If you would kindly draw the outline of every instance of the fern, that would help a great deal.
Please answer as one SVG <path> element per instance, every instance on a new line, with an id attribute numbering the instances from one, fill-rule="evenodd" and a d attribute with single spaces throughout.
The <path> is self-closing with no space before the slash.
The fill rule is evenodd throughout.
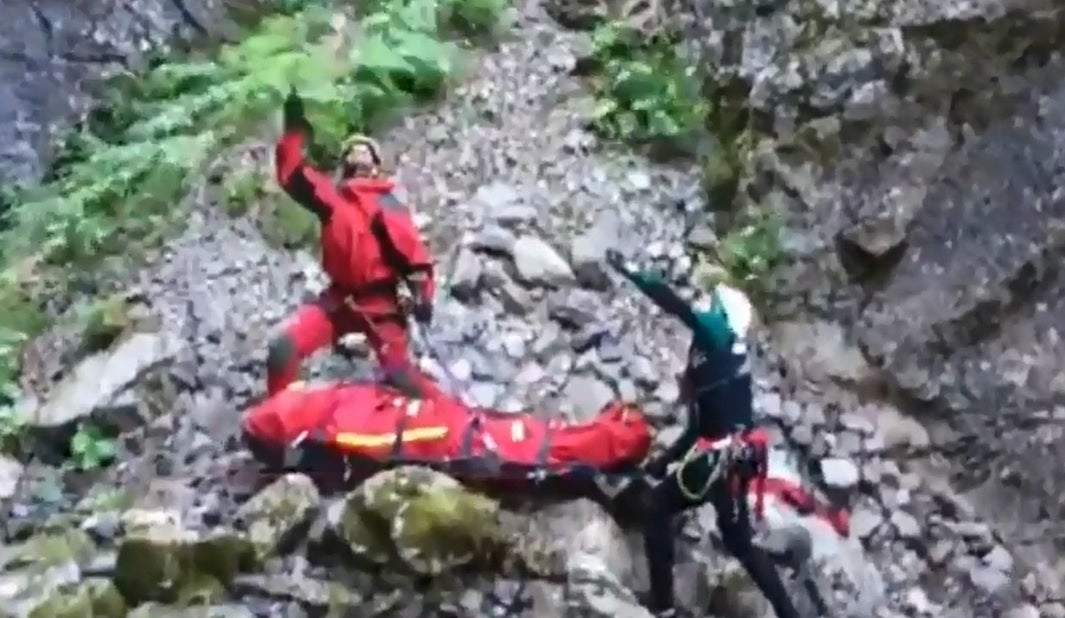
<path id="1" fill-rule="evenodd" d="M 252 34 L 240 42 L 223 47 L 212 59 L 161 63 L 142 75 L 126 75 L 116 80 L 114 102 L 66 140 L 65 157 L 42 186 L 3 192 L 4 217 L 0 224 L 0 304 L 17 303 L 0 317 L 0 390 L 9 391 L 17 373 L 17 349 L 41 328 L 40 310 L 26 293 L 26 278 L 39 275 L 36 266 L 27 272 L 25 264 L 42 265 L 62 274 L 64 268 L 88 268 L 89 260 L 103 254 L 126 252 L 133 239 L 146 237 L 175 212 L 173 205 L 210 160 L 252 132 L 277 111 L 290 86 L 298 87 L 308 104 L 308 113 L 316 127 L 314 154 L 326 164 L 340 142 L 352 131 L 369 132 L 408 107 L 438 97 L 457 71 L 461 46 L 447 38 L 460 21 L 463 29 L 492 30 L 506 0 L 383 0 L 365 9 L 354 35 L 338 46 L 328 9 L 293 0 L 284 3 L 288 12 L 261 20 Z"/>

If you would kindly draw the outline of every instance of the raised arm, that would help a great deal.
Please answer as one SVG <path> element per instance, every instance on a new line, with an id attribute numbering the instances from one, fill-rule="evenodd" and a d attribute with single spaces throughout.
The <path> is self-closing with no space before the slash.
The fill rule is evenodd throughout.
<path id="1" fill-rule="evenodd" d="M 611 250 L 607 252 L 607 262 L 623 276 L 631 282 L 665 312 L 677 317 L 687 326 L 694 331 L 698 328 L 697 318 L 691 305 L 677 294 L 663 279 L 659 274 L 649 271 L 633 271 L 626 266 L 624 258 L 619 252 Z"/>
<path id="2" fill-rule="evenodd" d="M 284 107 L 284 131 L 276 146 L 275 153 L 275 168 L 277 180 L 283 189 L 295 202 L 317 215 L 323 223 L 329 219 L 334 209 L 343 205 L 343 200 L 330 178 L 306 163 L 304 152 L 305 142 L 310 131 L 310 127 L 305 117 L 302 101 L 296 92 L 292 91 L 286 99 Z"/>
<path id="3" fill-rule="evenodd" d="M 610 265 L 633 284 L 665 312 L 678 318 L 692 331 L 694 342 L 698 348 L 708 351 L 721 349 L 729 344 L 731 340 L 724 317 L 719 311 L 698 312 L 690 303 L 679 296 L 663 279 L 659 274 L 649 271 L 636 272 L 629 269 L 620 253 L 612 250 L 607 252 L 607 259 Z"/>

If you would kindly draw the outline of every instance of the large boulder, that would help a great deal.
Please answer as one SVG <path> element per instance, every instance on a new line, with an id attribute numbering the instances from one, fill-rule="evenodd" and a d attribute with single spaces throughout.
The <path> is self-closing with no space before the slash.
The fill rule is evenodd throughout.
<path id="1" fill-rule="evenodd" d="M 265 559 L 286 548 L 305 531 L 320 508 L 320 496 L 317 487 L 311 479 L 304 475 L 292 473 L 282 476 L 262 490 L 238 510 L 237 517 L 246 530 L 249 539 L 253 544 L 260 560 Z"/>
<path id="2" fill-rule="evenodd" d="M 466 489 L 452 478 L 427 468 L 402 467 L 374 475 L 348 495 L 338 532 L 356 557 L 378 566 L 404 569 L 417 574 L 435 576 L 460 567 L 494 568 L 500 564 L 508 551 L 510 541 L 501 524 L 499 506 L 495 501 Z"/>

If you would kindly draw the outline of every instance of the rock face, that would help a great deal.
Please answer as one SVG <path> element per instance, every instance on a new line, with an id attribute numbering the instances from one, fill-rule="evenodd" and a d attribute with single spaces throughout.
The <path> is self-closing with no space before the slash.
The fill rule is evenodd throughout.
<path id="1" fill-rule="evenodd" d="M 886 385 L 927 428 L 931 449 L 949 459 L 954 489 L 967 492 L 975 511 L 994 520 L 996 533 L 1025 545 L 1029 565 L 1058 562 L 1053 548 L 1032 540 L 1057 538 L 1062 507 L 1060 431 L 1056 427 L 1063 400 L 1061 326 L 1065 317 L 1065 291 L 1060 266 L 1065 246 L 1065 200 L 1060 189 L 1065 148 L 1065 83 L 1061 79 L 1065 13 L 1060 4 L 1041 1 L 950 3 L 789 2 L 762 13 L 743 10 L 741 3 L 705 3 L 699 45 L 720 94 L 719 106 L 749 118 L 742 135 L 722 133 L 725 144 L 743 144 L 736 202 L 755 202 L 781 212 L 786 222 L 785 242 L 793 260 L 769 286 L 776 293 L 775 316 L 798 323 L 831 322 L 853 349 L 860 348 Z M 955 563 L 961 577 L 999 588 L 978 573 L 985 558 L 976 555 Z M 856 376 L 836 376 L 836 382 L 860 382 Z M 803 358 L 792 358 L 796 371 L 803 372 Z"/>
<path id="2" fill-rule="evenodd" d="M 0 80 L 5 84 L 0 100 L 0 185 L 19 180 L 35 180 L 46 171 L 54 138 L 68 128 L 71 121 L 86 110 L 102 75 L 139 63 L 147 52 L 166 52 L 176 39 L 200 37 L 221 32 L 219 25 L 225 14 L 223 3 L 212 0 L 173 2 L 166 0 L 148 0 L 125 3 L 64 2 L 55 0 L 16 0 L 5 3 L 0 13 Z"/>

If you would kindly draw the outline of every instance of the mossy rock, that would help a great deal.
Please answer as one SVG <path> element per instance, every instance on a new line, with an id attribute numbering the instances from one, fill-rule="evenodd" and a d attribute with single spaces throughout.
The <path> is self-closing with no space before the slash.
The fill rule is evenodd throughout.
<path id="1" fill-rule="evenodd" d="M 424 468 L 404 467 L 376 474 L 347 495 L 336 533 L 349 547 L 356 558 L 378 566 L 392 565 L 396 558 L 391 537 L 391 525 L 405 502 L 418 495 L 421 486 L 436 483 L 458 483 L 448 477 L 441 475 L 445 481 L 428 475 L 437 474 Z"/>
<path id="2" fill-rule="evenodd" d="M 113 584 L 109 580 L 92 579 L 87 580 L 67 589 L 62 589 L 51 595 L 29 613 L 29 618 L 124 618 L 127 614 L 126 603 Z"/>
<path id="3" fill-rule="evenodd" d="M 233 531 L 221 530 L 205 534 L 184 530 L 179 522 L 164 520 L 154 525 L 144 526 L 129 531 L 119 547 L 114 576 L 115 585 L 129 603 L 135 605 L 150 601 L 169 603 L 201 605 L 215 601 L 238 572 L 252 570 L 257 566 L 256 552 L 252 543 L 245 537 Z"/>
<path id="4" fill-rule="evenodd" d="M 499 508 L 496 502 L 466 489 L 452 478 L 427 468 L 403 467 L 375 475 L 348 496 L 338 535 L 347 542 L 356 556 L 381 566 L 395 566 L 424 575 L 438 575 L 449 569 L 464 566 L 488 566 L 497 562 L 505 549 L 505 537 L 498 522 Z"/>
<path id="5" fill-rule="evenodd" d="M 96 546 L 86 532 L 74 527 L 56 527 L 30 538 L 13 548 L 4 564 L 4 569 L 31 569 L 37 571 L 70 563 L 83 565 L 91 559 L 96 550 Z"/>
<path id="6" fill-rule="evenodd" d="M 505 537 L 500 529 L 498 518 L 499 508 L 495 501 L 462 488 L 442 487 L 418 496 L 402 505 L 393 522 L 391 536 L 400 557 L 412 570 L 424 575 L 437 575 L 458 567 L 478 565 L 489 568 L 497 562 L 500 554 L 505 552 Z"/>
<path id="7" fill-rule="evenodd" d="M 244 524 L 249 539 L 255 546 L 259 559 L 264 559 L 286 548 L 294 535 L 305 529 L 320 508 L 321 497 L 315 483 L 307 476 L 293 473 L 282 476 L 258 493 L 240 508 L 237 517 Z"/>

